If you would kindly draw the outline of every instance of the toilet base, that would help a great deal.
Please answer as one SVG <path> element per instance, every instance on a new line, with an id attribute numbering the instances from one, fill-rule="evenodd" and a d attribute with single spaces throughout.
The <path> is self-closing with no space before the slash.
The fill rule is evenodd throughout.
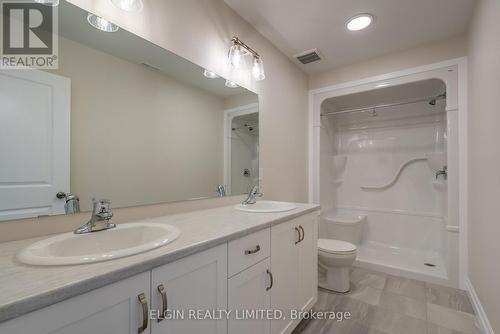
<path id="1" fill-rule="evenodd" d="M 326 280 L 319 281 L 319 287 L 324 289 L 329 290 L 334 292 L 345 293 L 350 291 L 350 267 L 335 267 L 331 268 L 328 268 L 326 274 Z"/>

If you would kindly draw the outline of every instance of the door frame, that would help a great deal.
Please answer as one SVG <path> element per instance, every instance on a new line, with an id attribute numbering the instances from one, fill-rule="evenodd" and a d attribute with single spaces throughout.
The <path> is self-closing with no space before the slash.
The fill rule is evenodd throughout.
<path id="1" fill-rule="evenodd" d="M 224 110 L 224 185 L 226 189 L 226 195 L 229 196 L 232 194 L 231 183 L 231 145 L 232 121 L 235 117 L 259 112 L 259 107 L 258 103 L 254 103 L 246 105 Z"/>
<path id="2" fill-rule="evenodd" d="M 467 207 L 468 199 L 468 134 L 467 57 L 461 57 L 431 64 L 346 82 L 309 91 L 308 126 L 308 147 L 309 151 L 308 164 L 308 198 L 310 203 L 319 203 L 320 186 L 320 130 L 321 124 L 320 117 L 321 105 L 324 100 L 333 97 L 366 91 L 388 86 L 414 82 L 429 79 L 441 79 L 447 87 L 447 102 L 446 111 L 448 116 L 447 123 L 448 131 L 454 131 L 457 135 L 448 142 L 448 159 L 449 171 L 454 174 L 449 176 L 457 181 L 448 182 L 448 192 L 458 192 L 458 196 L 448 196 L 447 222 L 446 231 L 450 237 L 448 254 L 450 264 L 447 269 L 450 276 L 450 285 L 465 288 L 468 269 L 468 252 L 467 239 L 468 211 Z M 453 115 L 454 122 L 450 122 L 450 115 Z M 450 156 L 450 152 L 455 152 L 455 155 Z M 455 250 L 450 255 L 450 250 Z M 458 256 L 454 255 L 458 252 Z"/>

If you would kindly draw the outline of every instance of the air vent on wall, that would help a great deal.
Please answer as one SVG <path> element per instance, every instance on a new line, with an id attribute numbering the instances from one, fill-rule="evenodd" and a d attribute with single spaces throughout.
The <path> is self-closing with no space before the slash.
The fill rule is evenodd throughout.
<path id="1" fill-rule="evenodd" d="M 318 50 L 317 49 L 313 49 L 298 54 L 294 56 L 297 60 L 298 60 L 303 64 L 307 64 L 318 61 L 322 59 Z"/>

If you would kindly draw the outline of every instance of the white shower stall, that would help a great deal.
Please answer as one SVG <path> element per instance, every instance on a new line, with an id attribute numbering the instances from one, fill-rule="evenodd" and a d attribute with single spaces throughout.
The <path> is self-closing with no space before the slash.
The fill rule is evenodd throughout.
<path id="1" fill-rule="evenodd" d="M 320 237 L 337 216 L 349 217 L 363 215 L 367 217 L 363 230 L 355 265 L 447 285 L 458 285 L 458 264 L 457 217 L 454 213 L 456 196 L 450 200 L 448 195 L 450 175 L 453 188 L 457 190 L 456 132 L 457 124 L 454 114 L 449 119 L 450 103 L 446 81 L 435 78 L 397 84 L 392 82 L 378 82 L 369 89 L 361 89 L 348 94 L 324 94 L 316 100 L 316 124 L 313 128 L 313 158 L 316 162 L 312 177 L 314 201 L 321 203 Z M 452 152 L 449 152 L 450 128 L 453 133 Z M 452 157 L 451 176 L 448 158 Z M 453 99 L 457 92 L 451 92 Z M 453 222 L 448 221 L 451 214 Z"/>

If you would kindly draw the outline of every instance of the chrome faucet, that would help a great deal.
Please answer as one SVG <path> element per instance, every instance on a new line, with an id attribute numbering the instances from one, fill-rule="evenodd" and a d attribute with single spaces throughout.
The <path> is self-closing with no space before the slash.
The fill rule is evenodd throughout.
<path id="1" fill-rule="evenodd" d="M 440 175 L 443 175 L 444 180 L 448 179 L 447 178 L 447 166 L 444 166 L 442 170 L 438 170 L 435 175 L 436 179 L 437 180 Z"/>
<path id="2" fill-rule="evenodd" d="M 97 200 L 94 197 L 93 202 L 93 210 L 91 218 L 88 222 L 74 231 L 75 234 L 82 234 L 110 229 L 116 227 L 116 225 L 108 221 L 114 216 L 110 208 L 111 201 L 107 199 L 103 199 Z"/>
<path id="3" fill-rule="evenodd" d="M 259 188 L 257 185 L 253 187 L 249 193 L 247 198 L 242 203 L 242 205 L 255 204 L 256 202 L 256 197 L 262 197 L 263 195 L 260 191 L 259 193 Z"/>

